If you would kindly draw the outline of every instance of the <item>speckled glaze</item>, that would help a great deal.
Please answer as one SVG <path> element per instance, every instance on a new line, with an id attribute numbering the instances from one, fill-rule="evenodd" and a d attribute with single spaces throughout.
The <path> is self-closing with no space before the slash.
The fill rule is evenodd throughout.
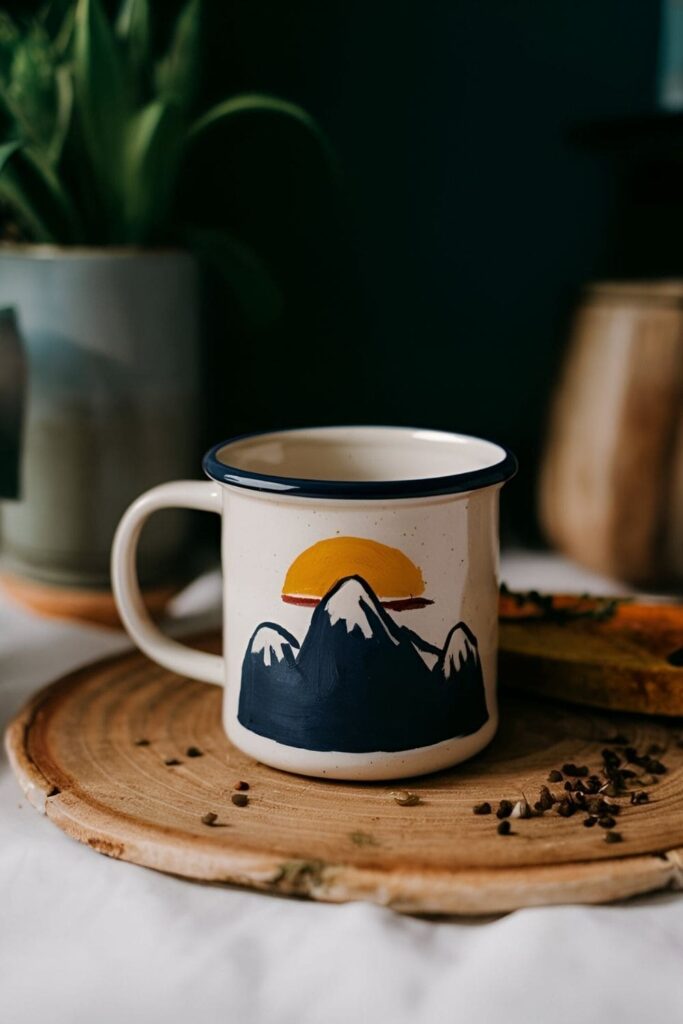
<path id="1" fill-rule="evenodd" d="M 338 779 L 385 779 L 427 773 L 458 763 L 482 749 L 494 736 L 498 722 L 496 681 L 498 569 L 498 498 L 501 485 L 515 470 L 514 457 L 496 445 L 465 436 L 407 428 L 341 427 L 284 432 L 239 439 L 211 449 L 208 468 L 215 480 L 162 485 L 138 499 L 122 519 L 112 552 L 112 578 L 121 615 L 135 642 L 154 659 L 173 670 L 225 686 L 223 724 L 232 743 L 256 759 L 279 769 Z M 212 510 L 222 516 L 225 659 L 192 651 L 161 635 L 143 614 L 134 574 L 134 546 L 143 522 L 153 510 L 175 504 Z M 457 714 L 452 734 L 429 743 L 419 728 L 422 686 L 463 688 L 459 673 L 471 653 L 483 685 L 486 713 L 459 733 Z M 359 726 L 355 736 L 347 705 L 330 695 L 344 673 L 347 648 L 356 659 L 385 643 L 389 654 L 402 647 L 422 674 L 413 691 L 392 690 L 392 677 L 378 679 L 388 696 L 380 710 L 363 689 L 364 679 L 349 679 Z M 260 674 L 277 676 L 268 682 L 273 701 L 291 692 L 290 724 L 298 725 L 297 702 L 306 688 L 315 696 L 303 698 L 301 713 L 313 722 L 305 740 L 282 742 L 281 735 L 300 735 L 289 729 L 286 701 L 272 721 L 256 701 L 256 717 L 245 712 L 244 687 L 255 685 L 246 665 L 255 656 Z M 393 749 L 366 749 L 374 726 L 367 715 L 405 720 L 395 736 L 410 735 L 411 720 L 422 740 Z M 310 581 L 302 570 L 295 595 L 285 592 L 290 567 L 307 564 L 301 556 L 312 549 L 325 554 Z M 374 549 L 380 553 L 368 583 L 349 553 Z M 348 717 L 346 727 L 339 729 L 340 749 L 330 749 L 329 734 L 335 735 L 335 707 Z M 336 660 L 330 673 L 328 646 L 317 661 L 317 645 L 333 644 Z M 393 576 L 381 553 L 394 550 L 398 574 Z M 413 568 L 404 592 L 399 593 L 403 564 Z M 401 472 L 405 478 L 407 497 L 401 496 Z M 368 687 L 379 670 L 373 661 Z M 376 735 L 386 734 L 378 720 Z"/>

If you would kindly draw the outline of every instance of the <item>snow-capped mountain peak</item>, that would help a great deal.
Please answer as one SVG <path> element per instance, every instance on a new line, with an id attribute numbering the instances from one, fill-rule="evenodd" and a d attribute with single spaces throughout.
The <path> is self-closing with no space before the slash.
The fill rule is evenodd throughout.
<path id="1" fill-rule="evenodd" d="M 478 650 L 475 637 L 463 623 L 459 623 L 451 631 L 447 639 L 443 657 L 443 671 L 445 678 L 449 678 L 463 667 L 465 663 L 471 659 L 478 661 Z"/>
<path id="2" fill-rule="evenodd" d="M 349 577 L 340 583 L 327 599 L 325 609 L 333 626 L 340 621 L 345 622 L 347 634 L 358 628 L 366 639 L 370 639 L 375 633 L 375 627 L 368 614 L 369 609 L 375 610 L 374 621 L 379 624 L 384 632 L 396 646 L 400 641 L 392 635 L 382 617 L 379 609 L 373 609 L 373 598 L 361 580 L 355 577 Z"/>
<path id="3" fill-rule="evenodd" d="M 258 628 L 251 641 L 250 650 L 252 654 L 262 654 L 265 666 L 270 666 L 274 661 L 281 662 L 285 656 L 285 648 L 299 647 L 298 643 L 294 637 L 287 636 L 274 625 L 264 624 Z"/>

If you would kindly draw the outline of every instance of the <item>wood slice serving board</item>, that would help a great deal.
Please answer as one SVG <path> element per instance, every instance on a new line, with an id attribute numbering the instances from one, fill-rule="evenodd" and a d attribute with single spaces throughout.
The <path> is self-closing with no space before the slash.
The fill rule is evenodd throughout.
<path id="1" fill-rule="evenodd" d="M 507 592 L 500 597 L 500 673 L 503 683 L 527 692 L 607 709 L 676 717 L 683 716 L 683 604 L 643 603 L 566 595 L 546 595 L 539 600 L 546 602 L 543 608 L 523 595 Z M 600 618 L 601 610 L 609 613 Z"/>
<path id="2" fill-rule="evenodd" d="M 72 837 L 109 856 L 192 879 L 248 886 L 268 892 L 339 902 L 363 898 L 405 912 L 437 914 L 479 914 L 506 911 L 525 906 L 572 902 L 599 903 L 665 888 L 680 888 L 683 877 L 683 747 L 673 723 L 578 709 L 515 694 L 504 695 L 500 734 L 484 754 L 453 770 L 396 784 L 353 784 L 303 778 L 269 769 L 241 754 L 227 740 L 220 726 L 221 689 L 175 676 L 135 653 L 103 661 L 69 675 L 40 692 L 9 726 L 6 739 L 11 764 L 29 801 Z M 639 750 L 656 744 L 668 769 L 650 789 L 650 803 L 632 807 L 626 798 L 617 824 L 624 841 L 608 846 L 603 829 L 582 827 L 583 815 L 564 818 L 554 813 L 512 823 L 513 835 L 498 836 L 496 815 L 475 816 L 471 808 L 479 801 L 536 799 L 550 769 L 569 761 L 597 769 L 605 742 L 619 731 Z M 249 782 L 248 806 L 238 807 L 230 801 L 237 780 Z M 390 794 L 406 788 L 420 796 L 417 806 L 399 806 Z M 218 815 L 214 826 L 201 822 L 208 811 Z M 217 650 L 218 641 L 201 645 Z"/>

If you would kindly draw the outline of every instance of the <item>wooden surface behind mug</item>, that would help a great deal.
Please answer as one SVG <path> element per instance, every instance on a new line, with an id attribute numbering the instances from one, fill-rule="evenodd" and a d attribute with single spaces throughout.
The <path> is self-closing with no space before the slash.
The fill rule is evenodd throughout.
<path id="1" fill-rule="evenodd" d="M 540 483 L 540 518 L 550 541 L 587 567 L 638 584 L 669 584 L 683 581 L 683 281 L 601 284 L 589 288 L 576 318 L 565 364 L 553 405 Z"/>

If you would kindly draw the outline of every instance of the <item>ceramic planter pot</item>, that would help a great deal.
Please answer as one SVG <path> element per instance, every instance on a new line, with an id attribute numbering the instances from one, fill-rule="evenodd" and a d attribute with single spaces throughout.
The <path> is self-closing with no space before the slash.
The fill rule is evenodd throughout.
<path id="1" fill-rule="evenodd" d="M 180 251 L 15 246 L 0 248 L 0 305 L 14 305 L 25 342 L 28 370 L 19 500 L 4 503 L 2 511 L 2 545 L 4 570 L 47 583 L 81 587 L 109 587 L 109 550 L 116 524 L 126 506 L 139 491 L 171 476 L 186 475 L 196 469 L 198 426 L 198 275 L 193 257 Z M 141 546 L 140 570 L 144 582 L 151 582 L 180 550 L 185 524 L 182 512 L 166 516 Z"/>

